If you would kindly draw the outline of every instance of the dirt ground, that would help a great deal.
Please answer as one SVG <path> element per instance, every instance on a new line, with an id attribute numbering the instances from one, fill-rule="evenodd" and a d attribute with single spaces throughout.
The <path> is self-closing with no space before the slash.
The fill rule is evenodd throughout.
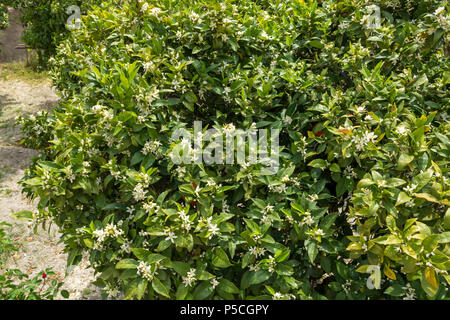
<path id="1" fill-rule="evenodd" d="M 15 242 L 19 244 L 19 251 L 9 257 L 6 267 L 19 269 L 31 275 L 41 272 L 50 267 L 56 272 L 55 278 L 65 282 L 63 288 L 70 292 L 70 299 L 101 299 L 100 290 L 91 284 L 94 279 L 93 270 L 89 268 L 87 260 L 83 260 L 69 275 L 65 276 L 67 255 L 63 251 L 63 245 L 58 243 L 59 235 L 55 226 L 48 232 L 42 229 L 35 235 L 26 222 L 13 218 L 10 214 L 23 210 L 35 210 L 35 204 L 28 201 L 21 193 L 21 189 L 18 182 L 22 177 L 32 158 L 37 155 L 37 151 L 21 147 L 17 142 L 22 138 L 20 129 L 14 120 L 16 116 L 26 113 L 34 113 L 40 110 L 51 108 L 57 104 L 58 98 L 51 86 L 49 80 L 31 82 L 20 78 L 3 80 L 0 73 L 0 222 L 6 222 L 12 224 L 11 235 Z M 0 60 L 7 61 L 12 57 L 23 60 L 24 56 L 13 50 L 20 38 L 21 27 L 17 26 L 18 20 L 14 13 L 10 28 L 4 30 L 0 41 L 2 45 L 2 53 Z"/>

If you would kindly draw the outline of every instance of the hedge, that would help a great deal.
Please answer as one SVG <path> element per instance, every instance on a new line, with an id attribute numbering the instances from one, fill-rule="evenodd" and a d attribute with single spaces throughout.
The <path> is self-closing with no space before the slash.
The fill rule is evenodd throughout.
<path id="1" fill-rule="evenodd" d="M 82 26 L 60 44 L 50 63 L 53 80 L 63 99 L 54 112 L 21 119 L 28 137 L 23 143 L 43 149 L 22 180 L 25 194 L 39 200 L 35 223 L 54 221 L 62 231 L 70 267 L 86 254 L 98 276 L 97 282 L 110 297 L 122 292 L 130 299 L 447 299 L 449 280 L 450 203 L 449 194 L 450 125 L 448 119 L 449 92 L 448 29 L 449 16 L 445 1 L 372 1 L 340 1 L 217 1 L 186 0 L 127 1 L 119 7 L 111 0 L 92 7 L 82 20 Z M 261 175 L 262 163 L 177 163 L 172 156 L 182 151 L 192 156 L 192 145 L 184 139 L 170 139 L 180 127 L 206 148 L 218 145 L 206 142 L 207 129 L 216 129 L 216 138 L 253 129 L 279 130 L 279 170 L 273 175 Z M 194 121 L 202 121 L 203 134 L 194 131 Z"/>

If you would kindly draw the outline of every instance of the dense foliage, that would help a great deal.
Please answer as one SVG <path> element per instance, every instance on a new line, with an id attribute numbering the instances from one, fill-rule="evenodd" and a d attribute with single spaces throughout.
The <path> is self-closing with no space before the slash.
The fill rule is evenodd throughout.
<path id="1" fill-rule="evenodd" d="M 99 276 L 98 284 L 105 286 L 110 295 L 123 290 L 127 298 L 228 299 L 272 298 L 277 299 L 448 299 L 450 242 L 449 175 L 450 148 L 448 35 L 449 17 L 445 1 L 272 1 L 130 0 L 119 6 L 107 0 L 84 16 L 81 30 L 74 30 L 50 61 L 54 82 L 65 100 L 53 112 L 22 120 L 29 145 L 44 149 L 22 181 L 27 196 L 40 199 L 36 222 L 52 220 L 60 227 L 69 257 L 68 265 L 76 264 L 86 253 Z M 226 134 L 238 129 L 280 128 L 280 169 L 276 175 L 260 176 L 261 164 L 175 164 L 170 155 L 187 146 L 184 140 L 170 141 L 171 134 L 180 127 L 192 133 L 194 120 Z M 380 24 L 373 25 L 371 3 L 380 6 Z M 375 287 L 365 286 L 370 274 Z M 373 266 L 380 268 L 382 274 L 372 273 Z"/>
<path id="2" fill-rule="evenodd" d="M 20 10 L 22 15 L 21 19 L 25 29 L 23 36 L 23 41 L 30 47 L 35 49 L 38 55 L 40 68 L 46 68 L 48 59 L 55 54 L 57 45 L 67 38 L 70 33 L 70 29 L 67 24 L 75 22 L 73 18 L 71 18 L 76 11 L 67 10 L 73 6 L 78 6 L 81 13 L 85 13 L 87 8 L 92 4 L 101 1 L 89 0 L 8 0 L 10 3 Z"/>

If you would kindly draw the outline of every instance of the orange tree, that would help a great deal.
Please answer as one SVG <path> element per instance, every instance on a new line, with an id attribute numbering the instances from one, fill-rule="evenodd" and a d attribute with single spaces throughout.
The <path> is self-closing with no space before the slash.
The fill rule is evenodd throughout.
<path id="1" fill-rule="evenodd" d="M 67 265 L 75 265 L 85 253 L 98 274 L 98 282 L 111 294 L 123 290 L 126 298 L 171 299 L 248 299 L 252 298 L 285 299 L 447 299 L 450 229 L 448 164 L 450 152 L 448 108 L 449 65 L 445 47 L 448 42 L 448 14 L 444 1 L 373 1 L 374 7 L 368 7 L 366 1 L 241 1 L 161 0 L 157 1 L 123 1 L 121 8 L 107 0 L 84 16 L 82 26 L 61 43 L 51 64 L 53 79 L 64 100 L 52 113 L 23 119 L 23 127 L 33 145 L 45 148 L 21 181 L 28 196 L 39 199 L 36 223 L 52 220 L 60 227 L 69 257 Z M 181 127 L 193 137 L 194 120 L 225 134 L 254 128 L 280 130 L 279 170 L 273 175 L 260 176 L 261 163 L 176 163 L 171 155 L 183 150 L 189 154 L 193 146 L 186 140 L 169 138 Z M 206 147 L 202 132 L 194 137 Z"/>

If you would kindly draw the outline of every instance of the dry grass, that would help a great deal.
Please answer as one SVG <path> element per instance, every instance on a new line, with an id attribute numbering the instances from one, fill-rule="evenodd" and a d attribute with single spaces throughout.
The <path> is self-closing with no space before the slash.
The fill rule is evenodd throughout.
<path id="1" fill-rule="evenodd" d="M 45 81 L 51 82 L 47 72 L 43 71 L 36 71 L 35 65 L 33 56 L 31 57 L 28 62 L 24 60 L 25 61 L 6 62 L 8 63 L 0 63 L 0 80 L 8 81 L 11 80 L 22 80 L 29 83 L 36 83 Z"/>

